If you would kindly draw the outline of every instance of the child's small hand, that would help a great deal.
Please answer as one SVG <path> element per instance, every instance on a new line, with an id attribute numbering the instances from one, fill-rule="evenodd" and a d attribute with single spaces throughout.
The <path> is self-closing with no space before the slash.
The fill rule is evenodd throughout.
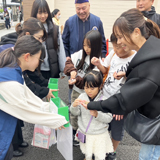
<path id="1" fill-rule="evenodd" d="M 76 78 L 77 72 L 75 71 L 71 71 L 70 74 L 70 79 L 75 79 L 75 76 Z"/>
<path id="2" fill-rule="evenodd" d="M 82 106 L 86 109 L 88 109 L 87 106 L 89 102 L 84 100 L 81 100 L 80 102 Z"/>
<path id="3" fill-rule="evenodd" d="M 94 110 L 90 110 L 90 115 L 94 116 L 95 117 L 99 116 L 98 115 L 98 111 Z"/>
<path id="4" fill-rule="evenodd" d="M 114 117 L 116 118 L 114 119 L 119 121 L 123 119 L 123 115 L 117 115 L 113 114 L 113 119 Z"/>
<path id="5" fill-rule="evenodd" d="M 69 85 L 74 85 L 76 83 L 76 79 L 69 79 L 68 82 Z"/>
<path id="6" fill-rule="evenodd" d="M 118 80 L 119 80 L 123 77 L 127 78 L 126 77 L 126 73 L 121 71 L 120 72 L 116 73 L 118 72 L 114 72 L 113 77 Z"/>
<path id="7" fill-rule="evenodd" d="M 91 60 L 91 63 L 96 66 L 100 65 L 100 61 L 97 57 L 93 57 Z"/>
<path id="8" fill-rule="evenodd" d="M 81 100 L 80 99 L 76 99 L 72 105 L 74 107 L 76 107 L 81 104 L 80 102 Z"/>

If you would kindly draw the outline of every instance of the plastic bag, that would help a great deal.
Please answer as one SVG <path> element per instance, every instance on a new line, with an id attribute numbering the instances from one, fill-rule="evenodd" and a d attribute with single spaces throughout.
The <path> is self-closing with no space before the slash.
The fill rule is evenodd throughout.
<path id="1" fill-rule="evenodd" d="M 57 141 L 56 142 L 56 137 L 55 130 L 50 128 L 46 126 L 38 125 L 40 124 L 35 124 L 34 129 L 33 139 L 31 145 L 42 148 L 49 149 L 49 147 L 56 143 Z M 51 108 L 50 112 L 55 113 L 59 112 L 58 111 L 58 110 L 55 104 L 51 101 L 50 102 L 50 108 Z"/>
<path id="2" fill-rule="evenodd" d="M 58 114 L 58 110 L 57 106 L 53 103 L 54 102 L 50 100 L 50 107 L 49 108 L 51 113 L 53 113 Z"/>
<path id="3" fill-rule="evenodd" d="M 55 144 L 57 143 L 56 134 L 54 129 L 51 129 L 50 142 L 49 147 L 50 147 Z"/>
<path id="4" fill-rule="evenodd" d="M 49 127 L 43 126 L 37 124 L 36 123 L 34 127 L 33 142 L 33 146 L 34 146 L 42 148 L 49 149 L 50 143 L 51 133 L 51 129 Z"/>
<path id="5" fill-rule="evenodd" d="M 61 130 L 57 130 L 57 148 L 61 154 L 62 154 L 65 159 L 66 160 L 73 160 L 73 138 L 72 127 L 70 124 L 70 126 L 66 128 Z"/>

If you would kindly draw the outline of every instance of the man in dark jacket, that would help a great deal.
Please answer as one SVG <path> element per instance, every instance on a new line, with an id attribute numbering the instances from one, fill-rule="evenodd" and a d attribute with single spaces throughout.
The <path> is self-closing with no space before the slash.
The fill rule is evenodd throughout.
<path id="1" fill-rule="evenodd" d="M 155 10 L 155 8 L 156 7 L 152 6 L 154 2 L 154 0 L 137 0 L 136 4 L 136 8 L 143 13 L 144 16 L 158 24 L 159 28 L 160 26 L 160 14 L 157 14 Z"/>
<path id="2" fill-rule="evenodd" d="M 66 21 L 62 37 L 65 49 L 67 59 L 74 53 L 82 49 L 83 47 L 83 40 L 86 33 L 92 29 L 97 30 L 101 33 L 102 37 L 102 61 L 104 57 L 105 59 L 106 53 L 106 43 L 104 34 L 103 25 L 99 17 L 96 16 L 90 13 L 90 5 L 89 0 L 75 0 L 75 2 L 76 14 L 72 16 Z"/>

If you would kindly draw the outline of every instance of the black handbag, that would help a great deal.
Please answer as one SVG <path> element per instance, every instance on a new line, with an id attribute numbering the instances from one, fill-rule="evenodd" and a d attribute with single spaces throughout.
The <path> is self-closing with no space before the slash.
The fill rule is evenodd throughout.
<path id="1" fill-rule="evenodd" d="M 124 127 L 128 134 L 132 136 L 135 139 L 140 142 L 145 144 L 160 145 L 160 116 L 156 117 L 158 118 L 152 119 L 148 118 L 141 114 L 136 110 L 135 110 L 128 114 L 124 122 Z"/>

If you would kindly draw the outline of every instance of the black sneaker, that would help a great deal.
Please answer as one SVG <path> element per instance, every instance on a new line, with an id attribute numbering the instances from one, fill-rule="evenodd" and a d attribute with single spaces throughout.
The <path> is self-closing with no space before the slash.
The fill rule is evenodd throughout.
<path id="1" fill-rule="evenodd" d="M 15 150 L 14 152 L 13 150 L 13 157 L 19 157 L 23 155 L 23 152 L 19 150 Z"/>
<path id="2" fill-rule="evenodd" d="M 116 153 L 112 152 L 113 153 L 109 153 L 105 159 L 106 160 L 116 160 Z"/>
<path id="3" fill-rule="evenodd" d="M 25 148 L 29 146 L 27 142 L 23 141 L 19 146 L 20 147 Z"/>
<path id="4" fill-rule="evenodd" d="M 77 147 L 78 146 L 80 145 L 78 141 L 74 140 L 73 141 L 73 146 Z"/>

